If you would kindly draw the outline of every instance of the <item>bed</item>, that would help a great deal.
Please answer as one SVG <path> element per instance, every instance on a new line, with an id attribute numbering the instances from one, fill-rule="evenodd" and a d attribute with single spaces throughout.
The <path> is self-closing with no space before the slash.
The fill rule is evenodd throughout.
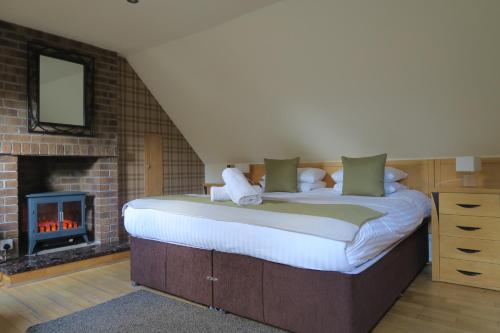
<path id="1" fill-rule="evenodd" d="M 409 190 L 401 191 L 382 198 L 342 196 L 329 188 L 303 193 L 279 193 L 265 194 L 263 199 L 311 203 L 339 203 L 365 206 L 387 214 L 363 224 L 352 241 L 347 242 L 323 238 L 311 235 L 232 221 L 220 221 L 200 216 L 185 216 L 163 210 L 128 207 L 124 208 L 125 226 L 131 237 L 131 277 L 134 282 L 170 293 L 198 303 L 221 309 L 291 331 L 300 332 L 366 332 L 373 327 L 428 261 L 427 220 L 431 210 L 430 199 L 421 192 Z"/>

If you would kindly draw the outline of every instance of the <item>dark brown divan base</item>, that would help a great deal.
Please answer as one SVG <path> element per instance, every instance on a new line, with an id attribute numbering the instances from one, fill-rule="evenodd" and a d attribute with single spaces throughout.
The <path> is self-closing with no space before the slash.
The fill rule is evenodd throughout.
<path id="1" fill-rule="evenodd" d="M 178 296 L 198 303 L 223 309 L 232 313 L 295 332 L 366 332 L 373 328 L 376 324 L 426 264 L 428 256 L 427 222 L 421 225 L 416 231 L 373 265 L 362 272 L 354 275 L 297 268 L 247 256 L 199 249 L 136 238 L 132 238 L 131 247 L 131 278 L 134 282 Z"/>

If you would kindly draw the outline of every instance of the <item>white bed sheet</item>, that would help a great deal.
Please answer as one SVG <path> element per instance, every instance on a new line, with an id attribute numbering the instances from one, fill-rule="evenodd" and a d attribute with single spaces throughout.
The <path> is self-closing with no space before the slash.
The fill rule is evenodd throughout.
<path id="1" fill-rule="evenodd" d="M 270 261 L 302 268 L 350 273 L 358 273 L 377 261 L 391 246 L 407 236 L 420 225 L 424 217 L 429 216 L 431 211 L 430 199 L 422 193 L 410 190 L 400 191 L 382 198 L 351 196 L 342 196 L 330 189 L 325 188 L 302 193 L 265 193 L 263 197 L 293 201 L 315 203 L 349 203 L 362 205 L 386 213 L 383 217 L 364 223 L 352 242 L 342 242 L 299 233 L 235 222 L 219 221 L 203 218 L 177 215 L 152 209 L 136 209 L 129 207 L 125 209 L 125 228 L 132 236 L 198 248 L 247 255 Z"/>

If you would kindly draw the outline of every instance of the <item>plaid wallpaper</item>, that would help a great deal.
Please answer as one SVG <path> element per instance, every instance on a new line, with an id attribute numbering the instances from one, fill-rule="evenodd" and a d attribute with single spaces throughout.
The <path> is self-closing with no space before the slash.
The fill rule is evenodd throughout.
<path id="1" fill-rule="evenodd" d="M 126 59 L 120 57 L 119 63 L 120 71 L 119 93 L 120 107 L 118 118 L 119 130 L 119 200 L 120 208 L 126 202 L 144 195 L 144 157 L 143 142 L 144 134 L 161 134 L 163 138 L 164 194 L 190 193 L 203 193 L 202 185 L 204 181 L 204 165 L 192 148 L 128 63 Z"/>

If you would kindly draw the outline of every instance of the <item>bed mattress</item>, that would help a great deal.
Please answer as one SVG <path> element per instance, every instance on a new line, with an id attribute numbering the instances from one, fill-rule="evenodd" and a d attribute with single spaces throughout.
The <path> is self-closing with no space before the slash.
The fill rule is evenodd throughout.
<path id="1" fill-rule="evenodd" d="M 151 209 L 135 209 L 128 206 L 124 212 L 125 228 L 132 236 L 198 248 L 240 254 L 301 268 L 329 271 L 336 271 L 355 274 L 365 269 L 375 262 L 394 245 L 407 236 L 418 227 L 424 218 L 431 214 L 431 200 L 421 192 L 410 190 L 402 190 L 382 198 L 374 197 L 343 196 L 330 189 L 318 189 L 309 192 L 301 193 L 265 193 L 264 198 L 310 203 L 333 203 L 356 204 L 368 207 L 387 214 L 363 225 L 351 242 L 344 242 L 293 232 L 241 223 L 214 220 L 210 219 L 172 214 L 168 212 Z"/>

